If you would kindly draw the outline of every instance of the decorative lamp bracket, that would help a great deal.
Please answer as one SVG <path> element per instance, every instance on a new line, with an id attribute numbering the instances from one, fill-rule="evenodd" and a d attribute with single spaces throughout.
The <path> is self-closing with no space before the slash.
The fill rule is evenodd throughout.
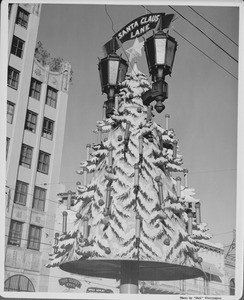
<path id="1" fill-rule="evenodd" d="M 155 108 L 159 113 L 163 111 L 165 107 L 162 103 L 163 102 L 168 98 L 168 85 L 163 79 L 159 79 L 152 84 L 152 89 L 145 92 L 142 96 L 143 104 L 147 106 L 149 106 L 151 102 L 155 101 L 156 99 L 157 103 L 155 106 Z"/>

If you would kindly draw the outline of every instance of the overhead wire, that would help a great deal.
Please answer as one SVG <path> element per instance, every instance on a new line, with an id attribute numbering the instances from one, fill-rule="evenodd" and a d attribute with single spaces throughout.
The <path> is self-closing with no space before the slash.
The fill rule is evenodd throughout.
<path id="1" fill-rule="evenodd" d="M 199 48 L 196 46 L 181 34 L 178 32 L 173 28 L 172 30 L 177 34 L 183 38 L 185 40 L 191 45 L 199 51 L 208 58 L 216 64 L 230 75 L 236 79 L 238 80 L 238 78 L 230 72 L 220 64 L 217 62 L 203 51 Z M 140 5 L 149 12 L 152 13 L 152 11 L 151 11 L 143 5 Z M 174 9 L 170 6 L 169 7 L 174 10 L 180 15 L 182 14 L 179 13 Z M 177 19 L 172 20 L 174 21 Z M 187 18 L 186 20 L 188 21 Z"/>
<path id="2" fill-rule="evenodd" d="M 232 244 L 228 244 L 230 245 L 224 245 L 224 248 L 230 247 L 234 245 Z"/>
<path id="3" fill-rule="evenodd" d="M 140 6 L 142 7 L 147 11 L 151 13 L 153 12 L 149 10 L 146 6 L 142 5 Z"/>
<path id="4" fill-rule="evenodd" d="M 41 241 L 37 244 L 42 245 L 50 246 L 51 249 L 50 250 L 54 247 L 54 238 L 53 241 L 49 243 L 46 243 Z M 199 253 L 207 252 L 210 250 L 206 249 L 204 250 L 199 250 L 198 254 Z M 20 241 L 27 241 L 27 243 L 30 239 L 23 238 L 21 237 Z M 213 235 L 214 236 L 222 234 L 231 233 L 233 232 L 227 232 L 225 233 L 221 233 Z M 225 245 L 222 247 L 226 248 L 231 246 L 232 244 L 228 245 Z M 8 237 L 12 237 L 11 235 L 7 234 L 5 234 L 5 237 L 10 238 Z"/>
<path id="5" fill-rule="evenodd" d="M 60 235 L 64 233 L 62 230 L 58 229 L 55 227 L 51 228 L 46 226 L 44 227 L 40 225 L 41 226 L 36 225 L 29 221 L 27 222 L 25 222 L 13 219 L 13 218 L 5 216 L 5 220 L 6 219 L 13 221 L 17 221 L 21 223 L 23 223 L 29 225 L 33 225 L 37 227 L 39 227 L 43 230 L 48 230 L 52 231 L 56 233 L 59 233 Z M 48 245 L 52 247 L 53 247 L 54 236 L 49 236 L 49 234 L 47 234 L 48 233 L 44 231 L 45 235 L 46 234 L 46 238 L 48 238 L 48 236 L 50 238 L 50 242 L 49 243 L 45 243 L 40 241 L 39 244 Z M 26 241 L 29 241 L 29 239 L 25 239 L 21 237 L 20 241 L 21 240 Z M 6 235 L 8 234 L 5 234 L 6 237 L 13 237 L 10 234 Z M 61 221 L 57 224 L 61 224 L 62 222 L 62 220 L 59 220 Z M 45 213 L 45 216 L 49 214 Z M 71 224 L 73 222 L 71 222 L 67 224 Z M 10 233 L 11 230 L 9 228 L 9 232 Z M 69 210 L 67 211 L 71 211 L 73 210 Z M 27 209 L 31 210 L 30 208 Z M 74 210 L 73 212 L 75 212 Z"/>
<path id="6" fill-rule="evenodd" d="M 212 58 L 199 48 L 196 46 L 181 34 L 174 29 L 173 30 L 174 32 L 180 36 L 195 48 L 199 51 L 205 56 L 208 58 L 221 68 L 234 78 L 238 80 L 238 78 L 234 75 L 221 65 Z"/>
<path id="7" fill-rule="evenodd" d="M 202 170 L 190 171 L 191 174 L 210 173 L 219 172 L 228 172 L 235 171 L 238 169 L 234 168 L 232 169 L 224 169 L 216 170 Z M 53 200 L 48 198 L 45 198 L 44 202 L 48 201 L 52 202 L 56 204 L 60 205 L 63 203 L 57 200 Z M 6 186 L 6 188 L 15 192 L 16 190 L 16 188 L 8 186 Z M 28 192 L 27 191 L 26 195 L 29 195 L 33 197 L 36 195 Z M 68 196 L 68 192 L 62 192 L 58 194 L 61 194 L 64 194 Z M 64 195 L 59 195 L 57 194 L 56 196 L 58 197 L 58 196 L 62 197 Z M 40 185 L 46 185 L 44 184 L 40 184 L 36 186 L 38 187 Z M 70 209 L 70 211 L 76 212 L 74 210 Z"/>
<path id="8" fill-rule="evenodd" d="M 200 32 L 214 44 L 226 54 L 236 62 L 238 63 L 238 60 L 236 59 L 224 49 L 212 39 L 198 27 L 195 25 L 180 13 L 175 9 L 171 6 L 169 4 L 169 7 L 182 17 L 182 18 L 192 25 L 192 26 Z"/>
<path id="9" fill-rule="evenodd" d="M 75 183 L 78 181 L 74 182 L 76 181 L 63 181 L 61 182 L 52 182 L 48 183 L 50 182 L 39 183 L 38 185 L 45 185 L 43 186 L 52 185 L 56 185 L 68 183 Z"/>
<path id="10" fill-rule="evenodd" d="M 49 246 L 52 248 L 53 248 L 53 244 L 51 243 L 46 243 L 39 241 L 41 242 L 36 241 L 34 241 L 40 245 L 44 245 Z M 20 241 L 27 241 L 31 240 L 32 242 L 32 239 L 30 239 L 20 238 Z M 5 237 L 10 238 L 8 237 L 12 238 L 14 238 L 10 235 L 5 234 Z M 37 251 L 39 250 L 33 249 L 31 250 L 35 250 Z M 12 244 L 7 244 L 10 245 Z"/>
<path id="11" fill-rule="evenodd" d="M 223 172 L 228 172 L 237 171 L 236 167 L 235 169 L 230 169 L 214 170 L 206 170 L 194 171 L 190 171 L 191 174 L 195 174 L 206 173 Z"/>
<path id="12" fill-rule="evenodd" d="M 174 29 L 172 30 L 175 32 L 195 48 L 208 58 L 225 71 L 234 78 L 238 80 L 238 78 L 229 71 L 227 69 L 217 62 L 203 51 L 198 47 L 196 46 L 181 34 Z M 200 29 L 192 23 L 186 18 L 171 6 L 169 5 L 170 8 L 176 12 L 184 19 L 188 22 L 190 23 L 196 28 L 203 34 L 208 38 L 222 50 L 238 63 L 238 60 L 237 60 L 233 57 L 226 51 L 211 39 Z M 106 13 L 108 16 L 112 24 L 112 29 L 114 33 L 116 33 L 114 29 L 114 24 L 112 19 L 108 12 L 107 7 L 106 9 Z M 152 13 L 152 11 L 151 11 L 143 5 L 140 6 L 142 7 L 149 12 Z M 129 61 L 128 57 L 125 50 L 124 49 L 122 45 L 122 49 L 125 54 L 128 61 Z M 132 68 L 131 62 L 129 62 L 129 63 Z"/>
<path id="13" fill-rule="evenodd" d="M 59 229 L 55 228 L 51 228 L 44 226 L 46 227 L 39 226 L 46 230 L 54 231 L 60 234 L 64 233 Z M 214 236 L 226 234 L 233 233 L 233 231 L 228 231 L 230 232 L 225 232 L 214 234 L 211 235 Z M 52 244 L 50 243 L 46 243 L 40 242 L 40 244 L 48 245 L 52 246 Z M 77 211 L 70 209 L 68 211 L 75 213 L 77 212 Z M 45 200 L 53 202 L 57 203 L 58 202 L 48 199 Z M 27 224 L 31 225 L 32 224 L 29 220 L 29 222 L 25 222 L 25 224 Z M 27 209 L 28 211 L 32 211 L 32 210 L 29 206 Z M 12 220 L 12 218 L 8 217 L 4 217 L 7 219 Z M 25 240 L 28 241 L 28 239 L 25 239 L 21 238 L 21 240 Z M 51 216 L 51 215 L 47 213 L 44 215 L 48 215 Z M 61 225 L 62 221 L 60 218 L 60 223 Z M 28 194 L 33 196 L 33 194 L 28 193 Z M 12 188 L 11 188 L 9 189 L 16 190 Z M 9 236 L 7 235 L 6 235 L 7 237 Z"/>
<path id="14" fill-rule="evenodd" d="M 238 169 L 234 168 L 233 169 L 229 169 L 213 170 L 204 170 L 194 171 L 190 171 L 190 174 L 194 174 L 207 173 L 222 172 L 226 172 L 235 171 Z M 45 198 L 44 202 L 48 201 L 52 202 L 56 204 L 61 205 L 62 203 L 61 201 L 60 204 L 58 200 L 54 200 L 46 198 Z M 14 191 L 15 193 L 16 189 L 17 188 L 7 186 L 8 189 Z M 29 195 L 33 197 L 35 196 L 35 194 L 29 193 L 27 191 L 26 195 Z M 62 193 L 59 194 L 67 194 L 68 197 L 68 193 L 66 192 Z M 77 212 L 73 210 L 71 208 L 70 211 Z M 59 196 L 62 197 L 62 195 Z M 58 195 L 57 196 L 58 198 Z"/>
<path id="15" fill-rule="evenodd" d="M 114 24 L 112 19 L 108 12 L 107 7 L 107 5 L 105 5 L 105 9 L 106 13 L 110 20 L 111 21 L 112 29 L 113 32 L 116 33 L 114 29 Z"/>
<path id="16" fill-rule="evenodd" d="M 233 233 L 233 229 L 232 231 L 222 232 L 214 234 L 211 235 L 213 236 L 228 234 Z M 59 204 L 58 202 L 48 199 L 46 200 L 53 202 L 54 202 L 60 205 L 66 206 L 66 205 L 61 203 Z M 69 211 L 75 213 L 77 213 L 77 211 L 72 209 L 65 209 L 63 210 Z M 27 207 L 27 211 L 28 209 L 29 211 L 33 209 L 31 207 Z M 47 229 L 54 230 L 54 228 L 52 228 L 44 227 Z M 45 213 L 45 215 L 52 216 L 51 214 Z M 6 217 L 7 219 L 11 219 L 12 218 Z M 31 223 L 29 222 L 24 222 L 29 224 Z M 34 194 L 30 194 L 28 195 L 32 195 Z"/>
<path id="17" fill-rule="evenodd" d="M 213 234 L 212 235 L 214 236 L 228 234 L 233 233 L 233 231 L 227 231 L 229 232 L 224 232 Z"/>
<path id="18" fill-rule="evenodd" d="M 16 221 L 29 225 L 34 225 L 43 229 L 57 232 L 61 234 L 63 233 L 62 230 L 54 228 L 52 228 L 45 226 L 46 227 L 41 226 L 41 223 L 39 226 L 34 224 L 33 223 L 29 221 L 27 223 L 25 220 L 25 222 L 18 220 L 16 220 L 10 217 L 5 216 L 5 219 Z M 59 223 L 58 221 L 58 224 L 61 224 L 62 220 L 61 219 Z M 46 212 L 45 216 L 48 215 Z M 70 224 L 73 222 L 68 223 Z"/>
<path id="19" fill-rule="evenodd" d="M 234 44 L 238 47 L 238 44 L 234 41 L 227 35 L 216 26 L 208 20 L 198 12 L 190 6 L 187 6 L 199 16 L 203 19 L 209 24 L 213 27 L 228 39 Z"/>
<path id="20" fill-rule="evenodd" d="M 43 227 L 43 229 L 49 230 L 57 232 L 61 234 L 63 233 L 62 231 L 55 228 Z M 233 231 L 229 231 L 227 232 L 222 232 L 214 234 L 212 234 L 213 238 L 215 236 L 227 234 L 233 233 Z M 74 213 L 77 211 L 75 211 L 71 209 L 67 211 L 74 212 Z M 25 224 L 27 224 L 31 225 L 31 222 L 25 222 Z M 7 219 L 13 220 L 9 217 L 4 217 Z M 31 210 L 31 208 L 26 208 L 29 210 Z M 43 244 L 49 245 L 51 244 L 47 244 L 45 243 Z M 47 214 L 45 215 L 51 215 L 49 214 L 45 213 Z M 60 222 L 62 221 L 61 219 Z"/>
<path id="21" fill-rule="evenodd" d="M 114 24 L 112 19 L 107 9 L 107 5 L 105 5 L 105 9 L 106 13 L 110 20 L 112 25 L 112 30 L 114 33 L 115 35 L 116 33 L 116 31 L 114 29 Z M 124 48 L 123 45 L 121 47 L 124 53 L 131 68 L 135 75 L 136 75 L 136 74 L 134 70 L 133 69 L 132 65 Z M 135 76 L 135 78 L 138 82 L 140 80 L 136 77 L 138 76 Z"/>
<path id="22" fill-rule="evenodd" d="M 46 200 L 57 204 L 59 202 L 51 199 L 45 198 L 45 202 Z M 28 193 L 28 192 L 24 194 L 29 195 L 34 197 L 35 195 L 31 193 Z M 16 188 L 10 187 L 7 188 L 14 191 L 16 191 Z"/>

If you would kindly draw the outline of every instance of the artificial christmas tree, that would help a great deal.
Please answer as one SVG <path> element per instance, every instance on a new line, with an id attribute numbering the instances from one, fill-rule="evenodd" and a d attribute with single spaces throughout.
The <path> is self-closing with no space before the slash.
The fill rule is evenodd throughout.
<path id="1" fill-rule="evenodd" d="M 178 152 L 178 142 L 175 138 L 175 131 L 169 128 L 167 115 L 166 129 L 152 121 L 153 114 L 151 105 L 147 106 L 143 104 L 142 95 L 151 88 L 146 76 L 140 72 L 135 64 L 131 72 L 120 85 L 119 93 L 116 95 L 118 102 L 113 111 L 107 119 L 104 114 L 103 120 L 98 122 L 96 131 L 99 136 L 99 144 L 93 145 L 94 152 L 90 153 L 90 145 L 88 145 L 87 160 L 81 164 L 81 169 L 79 173 L 85 176 L 84 185 L 78 185 L 76 202 L 73 208 L 77 212 L 73 228 L 67 232 L 67 228 L 63 228 L 63 232 L 56 241 L 49 267 L 57 266 L 68 272 L 91 276 L 121 279 L 121 292 L 129 292 L 122 289 L 123 285 L 130 284 L 137 285 L 138 280 L 172 280 L 192 278 L 204 275 L 201 269 L 201 259 L 197 254 L 197 241 L 210 238 L 207 229 L 206 224 L 201 222 L 199 200 L 194 198 L 194 190 L 188 187 L 187 176 L 188 171 L 182 167 L 183 161 L 182 157 Z M 87 183 L 87 173 L 92 173 L 91 180 Z M 184 178 L 184 185 L 181 184 L 181 173 Z M 102 141 L 104 133 L 108 137 Z M 64 225 L 67 220 L 65 214 Z"/>

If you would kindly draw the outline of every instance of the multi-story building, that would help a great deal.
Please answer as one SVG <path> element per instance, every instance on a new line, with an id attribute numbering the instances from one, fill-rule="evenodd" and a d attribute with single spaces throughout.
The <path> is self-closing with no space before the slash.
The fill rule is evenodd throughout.
<path id="1" fill-rule="evenodd" d="M 223 245 L 219 243 L 211 243 L 210 241 L 198 242 L 199 249 L 198 255 L 203 258 L 202 266 L 205 276 L 198 278 L 185 280 L 175 281 L 148 282 L 142 283 L 141 291 L 142 293 L 157 294 L 171 294 L 194 295 L 235 295 L 235 259 L 231 259 L 227 258 L 225 254 Z"/>
<path id="2" fill-rule="evenodd" d="M 5 251 L 5 280 L 4 287 L 5 291 L 33 291 L 44 292 L 48 290 L 49 270 L 46 266 L 52 247 L 54 236 L 54 223 L 57 204 L 56 198 L 59 191 L 57 184 L 59 181 L 68 96 L 69 82 L 71 68 L 69 63 L 63 63 L 60 72 L 51 72 L 48 66 L 42 66 L 34 57 L 41 8 L 41 4 L 11 4 L 9 8 L 8 44 L 9 48 L 8 63 L 7 95 L 6 176 Z"/>
<path id="3" fill-rule="evenodd" d="M 227 249 L 225 256 L 225 264 L 224 268 L 225 278 L 226 285 L 230 295 L 234 295 L 235 293 L 235 270 L 236 250 L 236 233 L 234 229 L 233 234 L 233 239 L 231 243 Z"/>

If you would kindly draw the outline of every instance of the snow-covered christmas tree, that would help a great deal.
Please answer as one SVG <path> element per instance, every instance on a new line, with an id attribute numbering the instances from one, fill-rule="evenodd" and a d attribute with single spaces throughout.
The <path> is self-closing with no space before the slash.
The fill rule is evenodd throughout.
<path id="1" fill-rule="evenodd" d="M 179 146 L 173 129 L 163 128 L 153 121 L 152 107 L 143 105 L 142 96 L 151 87 L 145 75 L 139 71 L 136 64 L 120 85 L 119 94 L 117 98 L 118 103 L 109 117 L 97 122 L 96 130 L 100 139 L 98 144 L 92 146 L 93 152 L 89 153 L 91 146 L 87 146 L 88 152 L 87 160 L 81 164 L 80 174 L 92 173 L 90 183 L 85 181 L 85 185 L 78 185 L 76 202 L 72 209 L 77 211 L 75 216 L 73 228 L 67 233 L 65 228 L 54 246 L 54 252 L 50 257 L 49 267 L 59 266 L 63 270 L 84 275 L 121 279 L 123 262 L 128 262 L 132 266 L 135 261 L 138 267 L 137 276 L 139 280 L 167 280 L 184 279 L 202 276 L 201 265 L 201 259 L 198 255 L 197 241 L 211 237 L 207 232 L 207 225 L 201 222 L 199 200 L 194 198 L 195 193 L 193 189 L 188 187 L 187 178 L 187 171 L 183 166 L 183 159 L 179 152 Z M 102 141 L 102 137 L 106 133 L 107 138 Z"/>

